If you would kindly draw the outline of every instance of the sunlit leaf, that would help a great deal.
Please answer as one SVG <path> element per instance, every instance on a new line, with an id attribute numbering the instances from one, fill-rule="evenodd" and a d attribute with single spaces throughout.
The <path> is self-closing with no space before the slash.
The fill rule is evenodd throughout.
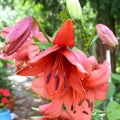
<path id="1" fill-rule="evenodd" d="M 120 120 L 120 104 L 114 101 L 112 101 L 108 103 L 106 111 L 108 119 L 109 120 Z"/>
<path id="2" fill-rule="evenodd" d="M 39 111 L 39 108 L 33 107 L 32 106 L 32 110 Z"/>
<path id="3" fill-rule="evenodd" d="M 111 82 L 110 84 L 109 82 L 109 88 L 107 94 L 107 98 L 110 99 L 114 94 L 116 89 L 115 85 Z"/>

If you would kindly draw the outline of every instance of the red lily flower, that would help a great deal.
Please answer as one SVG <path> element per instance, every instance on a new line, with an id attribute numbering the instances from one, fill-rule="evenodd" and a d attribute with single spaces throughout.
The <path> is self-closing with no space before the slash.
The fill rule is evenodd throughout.
<path id="1" fill-rule="evenodd" d="M 57 36 L 56 34 L 55 42 L 53 42 L 53 44 L 57 44 L 57 39 L 58 41 L 58 45 L 54 45 L 51 47 L 42 52 L 37 56 L 28 62 L 30 64 L 16 74 L 27 76 L 33 75 L 37 75 L 43 72 L 44 72 L 44 76 L 43 78 L 47 93 L 48 94 L 43 94 L 44 98 L 47 95 L 52 99 L 57 99 L 61 98 L 70 92 L 71 97 L 73 98 L 71 104 L 71 105 L 76 104 L 82 100 L 83 100 L 85 92 L 84 88 L 82 86 L 80 79 L 83 79 L 87 77 L 91 67 L 89 67 L 90 65 L 88 60 L 86 56 L 81 51 L 80 57 L 86 59 L 81 59 L 81 61 L 79 62 L 76 55 L 72 51 L 69 47 L 70 45 L 70 47 L 74 45 L 70 44 L 69 44 L 68 40 L 70 43 L 74 43 L 74 39 L 70 39 L 68 38 L 73 38 L 74 31 L 73 30 L 72 21 L 71 20 L 67 20 L 63 25 L 58 32 Z M 66 44 L 65 46 L 65 41 L 62 41 L 59 37 L 60 37 L 62 36 L 64 40 L 66 40 Z M 76 93 L 78 97 L 77 98 L 75 96 Z M 60 113 L 58 111 L 56 116 Z M 63 103 L 64 100 L 63 99 L 61 103 Z M 67 29 L 68 28 L 72 28 L 72 29 Z M 60 39 L 61 40 L 61 44 L 60 41 Z M 43 93 L 45 92 L 44 90 Z M 76 99 L 77 99 L 77 103 L 76 100 Z M 71 93 L 72 91 L 72 95 Z"/>
<path id="2" fill-rule="evenodd" d="M 65 106 L 67 111 L 70 115 L 72 120 L 90 120 L 92 115 L 92 113 L 94 106 L 94 101 L 97 100 L 103 100 L 106 98 L 106 94 L 108 89 L 108 83 L 110 70 L 109 69 L 108 63 L 105 61 L 102 65 L 98 64 L 96 64 L 97 60 L 96 61 L 95 57 L 90 57 L 89 59 L 91 63 L 92 67 L 90 68 L 96 68 L 91 70 L 93 71 L 91 73 L 89 69 L 89 77 L 82 79 L 82 84 L 86 92 L 85 98 L 81 97 L 84 99 L 82 100 L 80 100 L 81 95 L 80 92 L 76 91 L 75 89 L 69 88 L 63 89 L 61 93 L 59 91 L 59 95 L 54 99 L 50 97 L 47 91 L 46 87 L 46 83 L 44 79 L 44 75 L 43 73 L 41 74 L 33 81 L 32 88 L 36 93 L 43 97 L 48 99 L 52 99 L 53 102 L 51 108 L 45 113 L 50 116 L 48 117 L 53 117 L 57 116 L 61 114 L 61 109 L 57 109 L 60 108 L 61 108 L 64 103 Z M 82 58 L 79 58 L 81 51 L 77 51 L 79 50 L 73 52 L 78 55 L 76 56 L 80 59 L 79 60 Z M 75 82 L 72 82 L 73 86 L 75 87 Z M 88 68 L 90 67 L 88 63 L 88 66 L 86 64 L 86 68 L 88 67 Z M 72 79 L 74 78 L 70 76 Z M 65 92 L 63 95 L 63 91 Z M 96 66 L 96 67 L 93 66 L 97 65 Z M 84 58 L 85 60 L 85 55 Z M 77 89 L 77 86 L 76 87 Z"/>
<path id="3" fill-rule="evenodd" d="M 37 56 L 29 62 L 29 66 L 25 67 L 23 70 L 18 72 L 19 75 L 23 75 L 27 76 L 32 75 L 37 75 L 42 72 L 44 72 L 44 80 L 46 81 L 46 85 L 47 91 L 48 92 L 50 96 L 55 97 L 59 91 L 60 91 L 65 87 L 70 86 L 65 84 L 67 83 L 68 81 L 70 85 L 70 76 L 74 76 L 73 77 L 77 75 L 81 77 L 75 78 L 76 80 L 86 76 L 87 74 L 87 72 L 84 67 L 80 64 L 76 58 L 76 57 L 72 51 L 68 46 L 69 46 L 69 37 L 70 38 L 73 38 L 74 31 L 73 31 L 72 21 L 71 20 L 67 20 L 63 25 L 56 36 L 55 40 L 55 44 L 57 44 L 57 39 L 58 41 L 58 45 L 54 45 L 46 50 L 42 52 Z M 81 91 L 81 89 L 84 93 L 84 91 L 82 87 L 80 82 L 77 86 L 79 86 L 77 89 L 77 91 Z M 60 36 L 62 36 L 64 40 L 66 40 L 66 47 L 65 45 L 65 41 L 63 41 L 61 39 L 61 44 L 59 44 L 60 42 Z M 70 39 L 70 43 L 75 43 L 74 42 L 74 40 L 75 39 Z M 72 72 L 72 71 L 76 72 L 76 74 Z M 67 29 L 67 28 L 72 28 L 72 29 Z M 71 44 L 70 44 L 71 47 L 73 45 Z M 85 61 L 84 64 L 86 64 Z M 71 74 L 71 75 L 68 74 L 72 73 Z M 73 34 L 68 34 L 71 33 Z M 65 37 L 66 39 L 64 39 Z M 72 75 L 73 74 L 75 75 Z M 72 40 L 72 42 L 71 41 Z"/>
<path id="4" fill-rule="evenodd" d="M 33 59 L 29 61 L 29 65 L 20 71 L 19 70 L 17 74 L 27 76 L 34 75 L 38 75 L 36 79 L 33 82 L 33 83 L 32 87 L 34 91 L 42 96 L 42 97 L 47 98 L 52 100 L 52 104 L 50 108 L 45 112 L 45 116 L 49 118 L 53 118 L 57 117 L 61 114 L 61 110 L 63 103 L 65 106 L 67 111 L 70 115 L 72 120 L 90 120 L 92 113 L 94 105 L 94 101 L 95 99 L 99 99 L 97 93 L 96 95 L 96 90 L 102 96 L 102 100 L 105 96 L 108 87 L 104 86 L 107 84 L 109 76 L 108 64 L 106 62 L 97 69 L 94 69 L 93 66 L 92 62 L 90 62 L 86 56 L 82 51 L 78 50 L 73 52 L 69 47 L 74 46 L 68 42 L 69 40 L 73 40 L 70 43 L 74 43 L 74 39 L 71 39 L 74 33 L 73 29 L 66 29 L 68 28 L 72 28 L 72 24 L 71 20 L 67 20 L 63 25 L 58 32 L 54 41 L 53 44 L 56 44 L 42 52 L 37 56 Z M 64 41 L 60 39 L 63 33 L 64 38 L 63 36 Z M 104 75 L 105 79 L 103 77 Z M 68 34 L 71 33 L 73 34 Z"/>

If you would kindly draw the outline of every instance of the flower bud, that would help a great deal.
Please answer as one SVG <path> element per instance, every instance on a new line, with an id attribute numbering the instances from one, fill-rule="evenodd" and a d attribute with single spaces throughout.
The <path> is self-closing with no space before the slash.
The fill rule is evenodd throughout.
<path id="1" fill-rule="evenodd" d="M 12 54 L 23 44 L 30 34 L 32 29 L 33 20 L 32 17 L 29 16 L 25 18 L 17 23 L 9 30 L 7 35 L 5 35 L 6 37 L 5 36 L 6 42 L 7 44 L 5 45 L 4 52 L 5 53 L 8 55 L 11 55 Z"/>
<path id="2" fill-rule="evenodd" d="M 80 19 L 82 15 L 82 11 L 81 6 L 79 0 L 66 0 L 66 3 L 68 11 L 71 17 L 71 18 L 75 19 L 80 20 Z"/>
<path id="3" fill-rule="evenodd" d="M 97 32 L 98 36 L 104 43 L 110 47 L 114 47 L 118 46 L 118 41 L 114 34 L 108 27 L 103 24 L 97 24 L 96 27 Z"/>

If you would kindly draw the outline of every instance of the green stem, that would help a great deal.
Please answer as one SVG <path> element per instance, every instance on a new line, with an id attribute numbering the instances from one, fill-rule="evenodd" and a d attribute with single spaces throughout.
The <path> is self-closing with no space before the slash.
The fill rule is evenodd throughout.
<path id="1" fill-rule="evenodd" d="M 44 35 L 48 42 L 51 43 L 51 42 L 48 36 L 44 30 L 45 29 L 42 29 L 40 25 L 36 20 L 34 17 L 33 19 L 38 26 L 40 30 Z"/>
<path id="2" fill-rule="evenodd" d="M 96 29 L 94 29 L 92 34 L 89 40 L 86 44 L 85 50 L 85 54 L 87 52 L 91 45 L 94 37 L 96 33 Z"/>

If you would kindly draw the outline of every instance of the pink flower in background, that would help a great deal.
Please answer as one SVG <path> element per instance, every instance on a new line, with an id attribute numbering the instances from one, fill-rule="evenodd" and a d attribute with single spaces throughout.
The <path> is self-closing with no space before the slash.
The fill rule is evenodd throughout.
<path id="1" fill-rule="evenodd" d="M 36 45 L 34 45 L 34 40 L 32 38 L 33 35 L 35 37 L 42 42 L 47 42 L 47 41 L 42 32 L 39 31 L 39 28 L 32 18 L 33 17 L 26 17 L 26 18 L 17 23 L 12 27 L 3 28 L 2 32 L 2 36 L 6 39 L 7 43 L 4 48 L 4 53 L 5 53 L 10 56 L 6 56 L 4 55 L 6 59 L 12 59 L 14 60 L 15 58 L 15 63 L 17 68 L 20 69 L 22 68 L 24 63 L 26 63 L 31 59 L 35 57 L 40 51 L 40 48 Z"/>
<path id="2" fill-rule="evenodd" d="M 115 47 L 118 46 L 118 41 L 114 34 L 106 25 L 102 24 L 97 24 L 96 27 L 97 33 L 99 38 L 107 45 L 111 47 Z"/>
<path id="3" fill-rule="evenodd" d="M 0 108 L 4 108 L 5 107 L 5 103 L 6 105 L 9 101 L 11 96 L 10 97 L 10 93 L 9 89 L 0 88 Z"/>
<path id="4" fill-rule="evenodd" d="M 1 102 L 4 104 L 8 103 L 8 99 L 5 97 L 1 99 Z"/>
<path id="5" fill-rule="evenodd" d="M 3 94 L 5 97 L 9 97 L 10 95 L 10 91 L 8 89 L 4 89 Z"/>

